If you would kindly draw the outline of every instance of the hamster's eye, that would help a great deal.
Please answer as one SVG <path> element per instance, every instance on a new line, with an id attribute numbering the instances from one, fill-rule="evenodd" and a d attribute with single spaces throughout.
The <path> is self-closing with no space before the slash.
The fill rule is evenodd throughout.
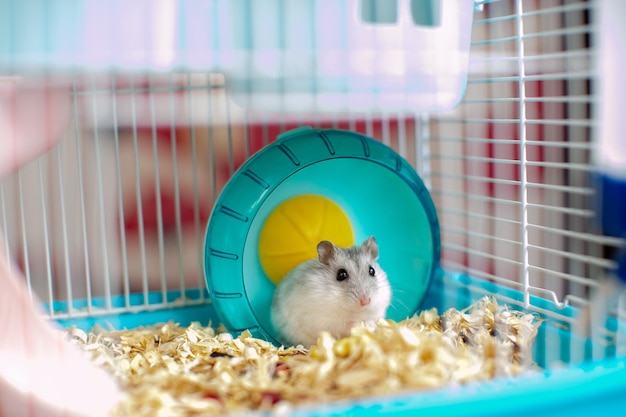
<path id="1" fill-rule="evenodd" d="M 349 276 L 346 270 L 344 269 L 339 269 L 337 272 L 337 274 L 336 279 L 339 281 L 343 281 L 347 279 L 348 279 Z"/>
<path id="2" fill-rule="evenodd" d="M 371 265 L 369 268 L 369 275 L 373 277 L 374 277 L 376 272 L 374 268 Z"/>

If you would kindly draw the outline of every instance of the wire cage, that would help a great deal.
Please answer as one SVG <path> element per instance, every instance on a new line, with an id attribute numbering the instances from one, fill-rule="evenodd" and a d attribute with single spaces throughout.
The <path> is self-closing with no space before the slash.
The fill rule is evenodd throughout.
<path id="1" fill-rule="evenodd" d="M 617 295 L 614 304 L 594 297 L 603 291 L 617 265 L 615 257 L 626 243 L 623 237 L 604 235 L 598 222 L 599 198 L 594 180 L 600 108 L 612 106 L 597 81 L 603 76 L 598 15 L 610 7 L 600 1 L 536 0 L 397 2 L 389 8 L 376 1 L 316 1 L 300 8 L 289 2 L 234 2 L 231 8 L 218 1 L 156 2 L 144 20 L 145 6 L 116 2 L 107 10 L 86 1 L 71 11 L 59 2 L 0 3 L 2 70 L 25 98 L 15 102 L 11 119 L 27 134 L 33 125 L 44 125 L 50 149 L 0 180 L 0 249 L 24 275 L 32 300 L 43 305 L 45 315 L 63 326 L 130 328 L 163 321 L 219 323 L 205 279 L 205 239 L 211 212 L 225 186 L 243 164 L 285 132 L 302 126 L 349 130 L 376 139 L 402 156 L 422 179 L 436 207 L 441 239 L 440 267 L 421 307 L 463 307 L 484 295 L 493 295 L 498 301 L 537 314 L 545 320 L 535 341 L 533 359 L 544 370 L 536 374 L 455 390 L 317 406 L 310 413 L 433 412 L 462 415 L 521 413 L 582 415 L 623 406 L 624 378 L 624 297 Z M 455 26 L 455 35 L 447 37 L 456 64 L 444 71 L 429 36 L 412 43 L 412 32 L 364 34 L 341 25 L 353 6 L 361 18 L 390 26 L 414 23 Z M 362 54 L 341 54 L 339 47 L 327 59 L 290 48 L 287 34 L 298 22 L 306 19 L 312 50 L 333 40 Z M 24 19 L 41 26 L 44 36 L 25 39 L 13 22 Z M 592 333 L 578 333 L 581 311 L 597 310 Z M 240 44 L 260 48 L 255 56 L 238 56 Z M 369 67 L 380 85 L 366 85 Z M 309 80 L 327 69 L 331 77 Z M 213 29 L 203 27 L 208 15 Z M 289 62 L 306 62 L 303 69 Z M 413 12 L 423 6 L 429 13 Z"/>

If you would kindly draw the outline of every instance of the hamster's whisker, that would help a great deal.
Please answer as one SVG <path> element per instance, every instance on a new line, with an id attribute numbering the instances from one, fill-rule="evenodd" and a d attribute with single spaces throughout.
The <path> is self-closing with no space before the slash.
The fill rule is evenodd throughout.
<path id="1" fill-rule="evenodd" d="M 415 312 L 407 306 L 407 305 L 402 299 L 398 299 L 396 295 L 404 295 L 410 293 L 407 291 L 402 289 L 398 289 L 394 288 L 392 294 L 392 299 L 390 305 L 390 307 L 394 309 L 394 311 L 399 312 L 405 313 L 409 316 L 412 316 Z"/>
<path id="2" fill-rule="evenodd" d="M 409 291 L 405 290 L 401 288 L 394 287 L 393 289 L 395 294 L 409 294 Z"/>
<path id="3" fill-rule="evenodd" d="M 408 308 L 408 306 L 403 302 L 399 300 L 395 300 L 397 301 L 391 303 L 390 306 L 395 312 L 406 314 L 408 318 L 409 317 L 412 316 L 415 312 Z"/>
<path id="4" fill-rule="evenodd" d="M 388 283 L 380 282 L 376 282 L 373 288 L 378 289 L 389 288 L 392 286 Z"/>

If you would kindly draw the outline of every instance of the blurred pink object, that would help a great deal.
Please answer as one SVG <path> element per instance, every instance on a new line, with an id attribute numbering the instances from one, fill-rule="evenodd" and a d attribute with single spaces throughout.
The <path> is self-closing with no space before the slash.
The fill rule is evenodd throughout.
<path id="1" fill-rule="evenodd" d="M 11 265 L 6 257 L 6 248 L 0 243 L 0 416 L 106 416 L 118 400 L 119 392 L 116 384 L 107 373 L 90 362 L 83 353 L 66 341 L 62 330 L 54 328 L 37 308 L 39 301 L 31 299 L 18 268 Z M 67 89 L 57 86 L 27 84 L 17 78 L 0 78 L 0 176 L 7 174 L 49 148 L 57 142 L 68 122 L 70 113 L 70 97 Z"/>
<path id="2" fill-rule="evenodd" d="M 85 355 L 65 340 L 63 331 L 52 327 L 43 317 L 31 300 L 16 267 L 11 268 L 4 255 L 4 251 L 0 249 L 0 416 L 106 416 L 119 399 L 119 391 L 112 378 L 102 369 L 97 368 Z"/>
<path id="3" fill-rule="evenodd" d="M 48 84 L 42 80 L 32 81 L 26 81 L 19 77 L 0 77 L 0 177 L 6 175 L 55 144 L 58 140 L 69 121 L 71 105 L 69 90 L 64 84 Z"/>

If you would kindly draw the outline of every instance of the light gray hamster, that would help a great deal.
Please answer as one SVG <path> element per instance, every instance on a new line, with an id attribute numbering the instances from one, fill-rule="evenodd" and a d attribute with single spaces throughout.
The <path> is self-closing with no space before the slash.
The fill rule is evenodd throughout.
<path id="1" fill-rule="evenodd" d="M 391 288 L 387 276 L 378 263 L 378 245 L 373 237 L 368 237 L 360 247 L 340 248 L 327 241 L 321 241 L 317 246 L 318 257 L 301 263 L 288 273 L 276 288 L 271 309 L 272 324 L 279 336 L 279 341 L 285 345 L 294 345 L 301 344 L 308 347 L 316 343 L 320 331 L 327 331 L 337 338 L 348 336 L 352 327 L 362 322 L 372 324 L 377 318 L 384 318 L 391 299 Z"/>

